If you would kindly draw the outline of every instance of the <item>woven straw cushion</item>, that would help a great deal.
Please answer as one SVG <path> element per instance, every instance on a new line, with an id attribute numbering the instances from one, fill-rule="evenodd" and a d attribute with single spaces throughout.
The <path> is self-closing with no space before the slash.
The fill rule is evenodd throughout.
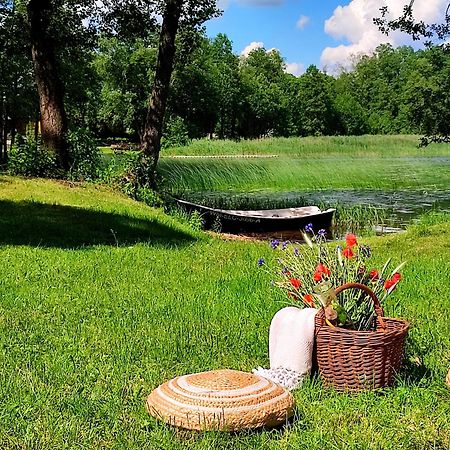
<path id="1" fill-rule="evenodd" d="M 147 408 L 150 414 L 172 425 L 188 429 L 199 430 L 217 430 L 234 431 L 247 428 L 272 427 L 283 423 L 293 414 L 294 402 L 290 393 L 280 386 L 258 375 L 231 370 L 218 370 L 213 371 L 177 377 L 161 385 L 151 393 L 147 400 Z"/>

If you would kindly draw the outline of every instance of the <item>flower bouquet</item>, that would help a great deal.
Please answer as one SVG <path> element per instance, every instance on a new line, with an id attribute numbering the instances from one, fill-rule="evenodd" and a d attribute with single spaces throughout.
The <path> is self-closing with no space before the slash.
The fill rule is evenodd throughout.
<path id="1" fill-rule="evenodd" d="M 311 225 L 307 225 L 303 236 L 307 245 L 297 247 L 287 242 L 271 241 L 271 247 L 278 252 L 276 276 L 274 285 L 286 291 L 289 298 L 300 307 L 313 307 L 320 310 L 316 315 L 316 355 L 319 372 L 325 383 L 333 386 L 339 390 L 358 390 L 385 387 L 392 383 L 402 361 L 405 339 L 409 325 L 406 321 L 384 317 L 382 305 L 385 300 L 396 288 L 402 277 L 400 273 L 404 262 L 390 271 L 391 259 L 388 259 L 381 269 L 374 268 L 370 263 L 372 253 L 370 247 L 360 244 L 356 236 L 352 234 L 346 235 L 345 246 L 334 246 L 326 244 L 326 233 L 324 229 L 315 233 Z M 269 265 L 261 258 L 257 264 L 268 269 Z"/>

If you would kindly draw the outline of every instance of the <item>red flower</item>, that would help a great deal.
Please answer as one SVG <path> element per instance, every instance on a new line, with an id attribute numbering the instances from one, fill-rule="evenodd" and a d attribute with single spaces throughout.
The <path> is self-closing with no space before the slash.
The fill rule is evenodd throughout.
<path id="1" fill-rule="evenodd" d="M 290 280 L 289 278 L 289 281 L 291 284 L 295 289 L 299 289 L 301 285 L 301 284 L 300 280 L 299 280 L 295 278 L 291 278 Z"/>
<path id="2" fill-rule="evenodd" d="M 352 247 L 357 244 L 357 239 L 355 235 L 353 234 L 348 234 L 346 237 L 346 244 L 348 247 Z"/>
<path id="3" fill-rule="evenodd" d="M 401 280 L 401 274 L 397 272 L 393 274 L 392 279 L 393 280 L 397 282 Z"/>
<path id="4" fill-rule="evenodd" d="M 391 279 L 387 279 L 385 282 L 384 286 L 386 290 L 388 290 L 394 288 L 396 285 L 401 279 L 401 275 L 398 273 L 394 273 Z"/>
<path id="5" fill-rule="evenodd" d="M 314 307 L 314 303 L 312 295 L 308 294 L 305 294 L 303 297 L 304 302 L 308 305 L 312 307 Z"/>
<path id="6" fill-rule="evenodd" d="M 370 279 L 373 280 L 378 280 L 379 278 L 379 274 L 378 270 L 374 269 L 375 270 L 372 270 L 369 274 Z"/>
<path id="7" fill-rule="evenodd" d="M 320 263 L 317 267 L 315 271 L 324 275 L 329 276 L 331 273 L 330 269 L 326 266 L 324 264 Z"/>
<path id="8" fill-rule="evenodd" d="M 343 250 L 342 254 L 345 258 L 349 259 L 353 257 L 354 255 L 353 251 L 351 247 L 347 247 Z"/>
<path id="9" fill-rule="evenodd" d="M 322 272 L 320 272 L 316 271 L 313 276 L 314 281 L 318 282 L 322 280 Z"/>
<path id="10" fill-rule="evenodd" d="M 388 290 L 395 286 L 396 285 L 396 281 L 395 281 L 391 279 L 387 279 L 384 284 L 385 289 Z"/>

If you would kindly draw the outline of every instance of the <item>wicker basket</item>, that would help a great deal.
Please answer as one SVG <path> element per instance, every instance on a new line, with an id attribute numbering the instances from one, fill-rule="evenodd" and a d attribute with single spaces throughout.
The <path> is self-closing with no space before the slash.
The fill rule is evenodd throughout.
<path id="1" fill-rule="evenodd" d="M 266 427 L 271 427 L 285 423 L 294 411 L 294 401 L 292 395 L 285 389 L 271 381 L 254 374 L 226 369 L 200 373 L 177 377 L 161 385 L 151 393 L 147 400 L 147 410 L 153 416 L 171 425 L 192 430 L 211 430 L 234 431 L 251 428 Z"/>
<path id="2" fill-rule="evenodd" d="M 409 323 L 403 320 L 383 317 L 383 311 L 376 295 L 367 286 L 356 283 L 348 283 L 336 289 L 336 295 L 347 289 L 361 289 L 372 298 L 377 319 L 377 331 L 358 331 L 326 325 L 323 307 L 317 314 L 315 320 L 316 348 L 316 355 L 318 371 L 325 385 L 331 386 L 340 391 L 357 391 L 378 389 L 391 386 L 396 374 L 399 370 L 403 359 L 405 339 L 409 328 Z"/>

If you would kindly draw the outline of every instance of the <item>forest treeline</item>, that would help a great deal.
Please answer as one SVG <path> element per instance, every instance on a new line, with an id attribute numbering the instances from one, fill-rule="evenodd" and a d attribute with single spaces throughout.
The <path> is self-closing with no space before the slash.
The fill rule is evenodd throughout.
<path id="1" fill-rule="evenodd" d="M 409 47 L 394 48 L 389 45 L 380 45 L 372 56 L 363 56 L 356 60 L 353 70 L 330 75 L 312 65 L 299 77 L 286 73 L 285 61 L 277 50 L 256 49 L 246 57 L 235 54 L 228 36 L 221 34 L 211 40 L 203 35 L 196 36 L 195 47 L 187 55 L 181 49 L 173 76 L 166 127 L 166 137 L 185 135 L 194 138 L 214 135 L 220 138 L 256 138 L 264 136 L 284 136 L 386 134 L 448 134 L 450 126 L 450 54 L 440 47 L 416 51 Z M 148 88 L 151 79 L 155 57 L 155 49 L 140 42 L 129 44 L 110 39 L 103 41 L 90 66 L 96 83 L 91 88 L 88 102 L 89 114 L 77 118 L 100 134 L 119 134 L 124 132 L 139 135 Z"/>
<path id="2" fill-rule="evenodd" d="M 245 57 L 236 54 L 228 37 L 224 33 L 210 39 L 202 31 L 188 30 L 177 36 L 177 52 L 165 124 L 165 145 L 182 144 L 192 138 L 211 136 L 234 139 L 270 136 L 346 135 L 411 133 L 424 134 L 450 134 L 450 54 L 440 47 L 418 50 L 408 47 L 392 48 L 389 44 L 378 47 L 373 55 L 356 58 L 352 70 L 330 75 L 312 65 L 300 76 L 288 75 L 283 57 L 277 50 L 256 49 Z M 143 35 L 128 28 L 129 33 L 101 33 L 93 42 L 88 29 L 76 24 L 68 24 L 76 28 L 70 34 L 70 46 L 60 45 L 58 56 L 64 89 L 65 103 L 70 129 L 89 129 L 96 137 L 124 136 L 139 142 L 145 124 L 148 96 L 154 77 L 158 46 L 157 27 Z M 17 29 L 12 34 L 0 27 L 2 43 L 0 50 L 0 140 L 3 146 L 18 133 L 23 133 L 27 124 L 38 122 L 39 108 L 32 63 L 26 43 Z"/>

